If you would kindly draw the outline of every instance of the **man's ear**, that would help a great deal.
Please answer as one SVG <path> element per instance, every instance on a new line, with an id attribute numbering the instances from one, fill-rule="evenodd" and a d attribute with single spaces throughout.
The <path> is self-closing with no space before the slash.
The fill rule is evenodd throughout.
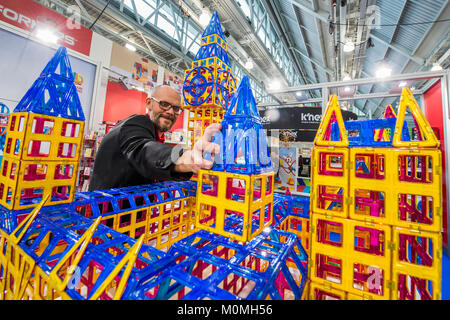
<path id="1" fill-rule="evenodd" d="M 149 97 L 147 97 L 145 101 L 146 104 L 150 104 L 151 102 L 151 98 Z"/>

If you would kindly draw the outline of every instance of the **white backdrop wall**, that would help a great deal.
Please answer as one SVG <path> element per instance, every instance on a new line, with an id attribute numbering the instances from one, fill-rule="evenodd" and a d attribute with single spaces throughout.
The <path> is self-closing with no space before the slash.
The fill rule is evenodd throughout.
<path id="1" fill-rule="evenodd" d="M 57 46 L 44 43 L 35 38 L 30 33 L 0 21 L 0 42 L 2 46 L 0 53 L 0 73 L 3 77 L 0 81 L 0 102 L 5 104 L 12 112 L 20 100 L 38 77 L 43 69 L 55 53 Z M 111 41 L 93 32 L 90 55 L 86 56 L 72 50 L 68 50 L 72 71 L 77 74 L 77 88 L 86 120 L 86 130 L 97 130 L 99 124 L 102 120 L 106 95 L 107 76 L 108 72 L 105 68 L 109 67 L 112 45 Z"/>

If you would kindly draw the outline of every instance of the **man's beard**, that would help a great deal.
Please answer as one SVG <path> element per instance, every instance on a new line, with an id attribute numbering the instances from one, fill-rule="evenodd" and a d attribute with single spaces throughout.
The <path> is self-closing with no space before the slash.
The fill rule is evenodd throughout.
<path id="1" fill-rule="evenodd" d="M 150 118 L 160 132 L 165 132 L 169 131 L 175 122 L 175 117 L 168 115 L 160 114 L 162 113 L 156 114 L 150 111 Z M 169 119 L 171 122 L 171 124 L 166 126 L 166 125 L 161 124 L 161 118 L 164 119 Z"/>

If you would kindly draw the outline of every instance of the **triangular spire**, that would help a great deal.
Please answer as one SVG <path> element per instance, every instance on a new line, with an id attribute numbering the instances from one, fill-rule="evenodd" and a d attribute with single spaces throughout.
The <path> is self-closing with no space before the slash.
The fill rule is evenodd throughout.
<path id="1" fill-rule="evenodd" d="M 215 34 L 220 36 L 224 41 L 226 37 L 223 32 L 220 21 L 217 11 L 215 11 L 212 16 L 208 25 L 205 29 L 202 35 L 202 37 L 204 37 Z"/>
<path id="2" fill-rule="evenodd" d="M 42 72 L 39 78 L 34 82 L 32 86 L 18 104 L 13 112 L 30 112 L 84 121 L 85 119 L 83 111 L 74 82 L 74 78 L 67 53 L 66 47 L 60 47 Z"/>
<path id="3" fill-rule="evenodd" d="M 386 119 L 395 118 L 397 117 L 393 108 L 391 105 L 387 105 L 384 112 L 383 118 Z"/>
<path id="4" fill-rule="evenodd" d="M 204 31 L 201 38 L 200 47 L 194 59 L 194 61 L 206 59 L 216 57 L 220 59 L 224 63 L 229 66 L 230 63 L 227 51 L 227 45 L 226 38 L 223 32 L 217 12 L 216 10 L 211 18 L 210 22 Z"/>
<path id="5" fill-rule="evenodd" d="M 215 157 L 215 162 L 212 170 L 220 171 L 233 172 L 241 174 L 258 174 L 273 171 L 266 137 L 256 105 L 249 81 L 247 76 L 244 76 L 224 116 L 222 123 L 222 141 L 213 141 L 221 145 L 220 154 Z"/>
<path id="6" fill-rule="evenodd" d="M 315 137 L 314 141 L 314 145 L 319 146 L 326 146 L 345 147 L 349 147 L 349 142 L 342 115 L 339 105 L 338 100 L 336 95 L 332 95 L 329 101 L 318 130 Z M 331 141 L 331 127 L 334 122 L 337 122 L 338 126 L 335 128 L 339 130 L 339 132 L 336 136 L 340 138 L 336 141 Z"/>
<path id="7" fill-rule="evenodd" d="M 255 117 L 261 121 L 259 113 L 256 106 L 256 102 L 253 95 L 248 77 L 249 76 L 244 76 L 227 109 L 224 117 L 235 116 L 248 116 Z"/>
<path id="8" fill-rule="evenodd" d="M 50 75 L 55 76 L 61 79 L 66 80 L 73 82 L 74 78 L 72 71 L 70 62 L 68 57 L 66 48 L 61 46 L 57 51 L 53 57 L 48 63 L 47 65 L 41 73 L 41 76 L 46 76 Z"/>
<path id="9" fill-rule="evenodd" d="M 400 100 L 400 107 L 399 105 L 398 115 L 393 138 L 393 147 L 439 147 L 439 143 L 431 127 L 425 117 L 413 95 L 408 88 L 403 88 Z M 418 131 L 419 141 L 405 141 L 400 134 L 403 130 L 405 122 L 405 117 L 407 109 L 409 109 L 412 115 L 415 124 Z"/>

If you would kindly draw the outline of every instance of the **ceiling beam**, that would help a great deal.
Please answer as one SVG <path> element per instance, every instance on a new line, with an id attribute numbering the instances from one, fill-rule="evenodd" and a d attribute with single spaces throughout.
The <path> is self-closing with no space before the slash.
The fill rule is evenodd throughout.
<path id="1" fill-rule="evenodd" d="M 349 97 L 338 97 L 338 101 L 347 101 L 367 99 L 373 99 L 391 97 L 397 97 L 400 95 L 396 93 L 383 92 L 379 93 L 359 94 Z M 304 103 L 313 103 L 322 102 L 321 98 L 317 98 L 313 99 L 310 99 L 302 101 L 296 101 L 298 100 L 282 102 L 282 104 L 278 104 L 273 102 L 266 103 L 262 103 L 258 104 L 258 107 L 266 107 L 281 106 L 298 105 Z M 412 90 L 413 95 L 417 95 L 421 94 L 421 90 Z M 363 112 L 363 111 L 355 105 L 359 110 Z M 370 101 L 372 100 L 367 100 Z"/>
<path id="2" fill-rule="evenodd" d="M 411 56 L 415 56 L 415 54 L 421 46 L 425 39 L 428 38 L 429 34 L 433 28 L 434 24 L 429 24 L 427 29 L 421 37 L 417 42 L 416 46 L 413 51 L 412 50 Z M 422 64 L 420 64 L 416 67 L 416 71 L 423 71 L 428 65 L 430 61 L 430 57 L 432 56 L 434 51 L 430 54 L 430 56 L 425 59 L 424 60 Z M 446 7 L 446 5 L 443 5 L 438 12 L 435 17 L 435 20 L 438 20 L 442 14 Z M 409 64 L 409 60 L 405 60 L 402 66 L 400 73 L 403 73 L 408 65 Z M 386 97 L 380 103 L 381 105 L 385 104 Z M 391 99 L 393 98 L 389 99 L 392 100 L 390 104 L 394 103 L 397 99 Z M 376 109 L 374 113 L 375 113 L 381 110 L 381 108 L 377 108 L 379 109 Z M 441 42 L 437 42 L 439 43 L 437 47 L 441 47 L 439 46 L 443 43 Z M 449 31 L 446 36 L 447 38 L 450 33 Z"/>
<path id="3" fill-rule="evenodd" d="M 318 61 L 313 58 L 310 57 L 306 54 L 301 51 L 295 47 L 290 47 L 290 48 L 298 53 L 321 69 L 327 73 L 331 75 L 334 75 L 334 71 L 329 68 L 325 67 Z"/>
<path id="4" fill-rule="evenodd" d="M 378 83 L 380 79 L 373 77 L 368 78 L 364 78 L 345 81 L 338 81 L 322 83 L 310 84 L 290 87 L 278 90 L 273 90 L 269 92 L 272 94 L 278 94 L 288 92 L 294 92 L 299 91 L 326 88 L 336 88 L 350 86 L 358 86 L 371 84 Z M 447 71 L 441 70 L 442 71 L 426 72 L 417 72 L 405 74 L 400 74 L 391 76 L 382 80 L 385 82 L 391 82 L 403 80 L 420 80 L 438 78 L 446 75 Z"/>
<path id="5" fill-rule="evenodd" d="M 293 41 L 288 33 L 285 28 L 285 24 L 282 17 L 277 13 L 282 11 L 277 9 L 279 8 L 274 7 L 274 3 L 270 0 L 266 0 L 266 11 L 268 7 L 269 15 L 275 25 L 276 29 L 282 29 L 279 32 L 286 48 L 292 47 Z M 300 66 L 300 64 L 296 56 L 287 48 L 287 53 L 293 61 L 293 66 L 301 76 L 303 83 L 312 82 L 312 81 L 304 72 Z M 314 96 L 314 92 L 309 92 L 309 95 Z M 303 32 L 302 35 L 303 38 Z M 317 78 L 316 81 L 317 83 Z"/>
<path id="6" fill-rule="evenodd" d="M 174 45 L 173 41 L 169 41 L 163 38 L 159 35 L 148 28 L 142 25 L 136 20 L 135 20 L 128 15 L 121 11 L 115 7 L 110 5 L 105 9 L 105 13 L 109 15 L 115 19 L 121 21 L 126 24 L 131 28 L 135 30 L 139 30 L 145 35 L 154 40 L 163 47 L 174 55 L 178 57 L 182 57 L 190 63 L 193 61 L 188 57 Z M 105 6 L 106 2 L 105 0 L 88 0 L 93 4 L 102 9 Z"/>
<path id="7" fill-rule="evenodd" d="M 319 40 L 318 38 L 322 59 L 322 67 L 332 71 L 331 75 L 327 72 L 326 78 L 329 82 L 330 78 L 334 77 L 334 71 L 330 68 L 328 67 L 328 63 L 327 63 L 325 46 L 324 39 L 324 35 L 322 30 L 321 21 L 320 19 L 315 18 L 315 20 L 316 30 L 319 37 Z M 317 0 L 312 0 L 313 8 L 313 9 L 316 13 L 319 9 L 319 7 L 317 3 Z M 327 76 L 329 74 L 331 77 Z"/>
<path id="8" fill-rule="evenodd" d="M 389 52 L 389 48 L 396 50 L 394 47 L 398 50 L 398 46 L 392 44 L 393 40 L 393 39 L 398 30 L 401 19 L 404 14 L 408 0 L 403 0 L 403 3 L 402 8 L 399 15 L 398 15 L 394 32 L 392 34 L 391 39 L 388 40 L 386 39 L 383 41 L 388 47 L 385 52 L 383 57 L 383 61 L 386 57 L 388 52 Z M 382 41 L 378 39 L 377 33 L 372 30 L 371 29 L 370 37 L 374 38 L 380 41 Z M 371 93 L 375 85 L 376 84 L 372 84 L 369 89 L 369 93 Z M 365 110 L 368 101 L 367 99 L 363 105 L 363 110 Z M 400 50 L 403 52 L 399 52 L 405 55 L 404 50 Z M 375 113 L 377 110 L 376 108 L 371 114 Z M 411 59 L 409 54 L 405 54 L 407 55 L 409 59 Z"/>
<path id="9" fill-rule="evenodd" d="M 318 41 L 320 46 L 323 63 L 322 63 L 314 59 L 307 53 L 302 52 L 301 50 L 294 46 L 293 46 L 288 49 L 294 50 L 315 65 L 328 74 L 332 76 L 334 75 L 334 71 L 328 68 L 323 65 L 326 61 L 324 52 L 323 39 L 323 35 L 320 24 L 321 19 L 315 18 L 317 33 L 319 37 Z M 290 1 L 292 5 L 298 7 L 301 11 L 306 10 L 308 14 L 310 10 L 317 12 L 319 9 L 316 0 L 313 0 L 312 4 L 314 4 L 312 8 L 307 7 L 306 5 L 297 1 L 294 2 Z M 303 30 L 304 26 L 300 22 L 298 19 L 294 19 L 285 13 L 281 13 L 284 17 L 290 20 L 297 25 L 298 25 L 306 48 L 308 47 L 305 42 Z M 328 76 L 325 78 L 329 79 Z"/>
<path id="10" fill-rule="evenodd" d="M 325 11 L 320 9 L 316 11 L 308 6 L 306 2 L 307 1 L 299 0 L 289 0 L 289 2 L 298 7 L 303 11 L 320 20 L 327 23 L 330 21 L 329 18 L 329 13 Z"/>
<path id="11" fill-rule="evenodd" d="M 127 34 L 125 33 L 119 34 L 115 31 L 110 29 L 107 25 L 104 25 L 100 20 L 96 22 L 96 27 L 104 33 L 107 34 L 112 38 L 120 41 L 118 42 L 127 42 L 134 45 L 139 50 L 144 53 L 148 56 L 151 57 L 157 61 L 166 61 L 161 57 L 160 57 L 153 52 L 149 46 L 147 48 L 135 43 L 131 43 L 129 39 L 128 39 L 122 34 Z M 48 0 L 52 3 L 56 5 L 61 8 L 66 8 L 67 4 L 59 0 Z M 93 23 L 93 20 L 91 18 L 86 16 L 82 13 L 81 16 L 82 19 L 89 23 Z M 134 28 L 134 26 L 129 27 L 134 29 L 128 31 L 133 32 L 137 32 L 137 30 L 142 30 L 142 28 Z M 185 71 L 177 69 L 178 72 L 182 73 Z M 141 35 L 142 37 L 145 33 L 143 31 Z M 185 58 L 184 56 L 179 58 Z M 105 6 L 103 4 L 102 8 Z M 91 0 L 94 2 L 95 0 Z M 152 38 L 152 36 L 149 37 Z"/>
<path id="12" fill-rule="evenodd" d="M 425 59 L 421 57 L 414 55 L 410 53 L 404 48 L 400 46 L 393 43 L 380 34 L 375 31 L 372 30 L 370 37 L 378 41 L 387 46 L 391 49 L 401 54 L 420 65 L 424 65 Z"/>

